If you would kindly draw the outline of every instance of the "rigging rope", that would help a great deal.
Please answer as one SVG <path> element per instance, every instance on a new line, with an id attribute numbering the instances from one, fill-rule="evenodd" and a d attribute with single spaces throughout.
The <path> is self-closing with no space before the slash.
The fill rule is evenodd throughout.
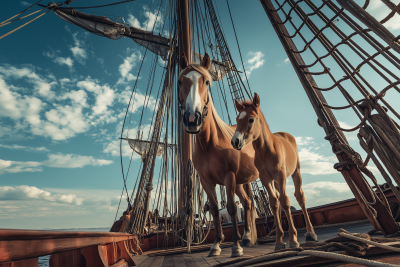
<path id="1" fill-rule="evenodd" d="M 2 22 L 0 24 L 1 25 L 12 19 L 25 12 L 36 5 L 43 0 L 40 0 L 38 1 L 24 10 L 17 14 Z"/>
<path id="2" fill-rule="evenodd" d="M 134 1 L 136 0 L 125 0 L 123 1 L 122 1 L 114 3 L 103 5 L 98 6 L 82 7 L 71 7 L 72 10 L 72 8 L 75 9 L 84 9 L 97 8 L 110 6 L 117 5 L 130 2 Z M 44 7 L 44 5 L 37 4 L 40 6 Z M 68 2 L 67 0 L 66 2 Z"/>

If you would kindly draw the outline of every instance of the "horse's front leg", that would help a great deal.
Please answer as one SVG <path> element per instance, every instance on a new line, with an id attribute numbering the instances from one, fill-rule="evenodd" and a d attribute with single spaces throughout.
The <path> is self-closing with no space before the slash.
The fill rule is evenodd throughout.
<path id="1" fill-rule="evenodd" d="M 208 257 L 220 255 L 221 251 L 220 245 L 223 241 L 224 239 L 224 235 L 223 235 L 219 212 L 216 191 L 216 184 L 212 184 L 207 182 L 201 177 L 200 181 L 201 181 L 202 186 L 206 193 L 210 204 L 210 212 L 213 217 L 213 222 L 216 233 L 215 236 L 215 241 L 210 250 Z"/>
<path id="2" fill-rule="evenodd" d="M 231 172 L 228 172 L 225 176 L 224 181 L 225 187 L 226 185 L 227 201 L 227 210 L 230 216 L 231 216 L 231 220 L 233 225 L 233 238 L 232 257 L 236 257 L 244 255 L 243 254 L 243 250 L 239 242 L 241 239 L 237 224 L 237 209 L 235 201 L 236 178 L 235 174 Z"/>

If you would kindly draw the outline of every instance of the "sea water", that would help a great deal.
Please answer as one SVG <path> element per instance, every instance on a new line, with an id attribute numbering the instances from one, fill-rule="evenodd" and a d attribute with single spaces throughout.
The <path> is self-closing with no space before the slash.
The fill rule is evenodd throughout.
<path id="1" fill-rule="evenodd" d="M 53 230 L 62 231 L 81 231 L 98 232 L 109 232 L 109 228 L 87 228 L 83 229 L 55 229 Z M 49 267 L 49 260 L 51 255 L 46 255 L 48 256 L 39 257 L 39 267 Z"/>

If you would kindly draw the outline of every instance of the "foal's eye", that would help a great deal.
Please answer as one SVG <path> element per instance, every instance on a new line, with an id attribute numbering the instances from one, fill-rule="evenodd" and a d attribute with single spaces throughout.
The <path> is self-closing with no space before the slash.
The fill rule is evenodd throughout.
<path id="1" fill-rule="evenodd" d="M 181 86 L 182 84 L 182 83 L 179 79 L 177 83 L 178 83 L 178 86 Z"/>
<path id="2" fill-rule="evenodd" d="M 250 125 L 251 124 L 254 122 L 254 118 L 250 118 L 249 121 Z"/>
<path id="3" fill-rule="evenodd" d="M 207 79 L 206 84 L 208 87 L 210 84 L 210 83 Z"/>

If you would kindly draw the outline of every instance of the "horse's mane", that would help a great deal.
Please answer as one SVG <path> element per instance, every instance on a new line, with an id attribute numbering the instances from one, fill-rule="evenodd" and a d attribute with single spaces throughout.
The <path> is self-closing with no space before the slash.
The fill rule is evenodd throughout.
<path id="1" fill-rule="evenodd" d="M 217 126 L 228 139 L 229 140 L 231 140 L 235 132 L 235 130 L 223 121 L 219 116 L 216 110 L 213 102 L 211 98 L 210 97 L 209 103 L 209 107 L 212 112 L 210 113 L 212 113 Z"/>

